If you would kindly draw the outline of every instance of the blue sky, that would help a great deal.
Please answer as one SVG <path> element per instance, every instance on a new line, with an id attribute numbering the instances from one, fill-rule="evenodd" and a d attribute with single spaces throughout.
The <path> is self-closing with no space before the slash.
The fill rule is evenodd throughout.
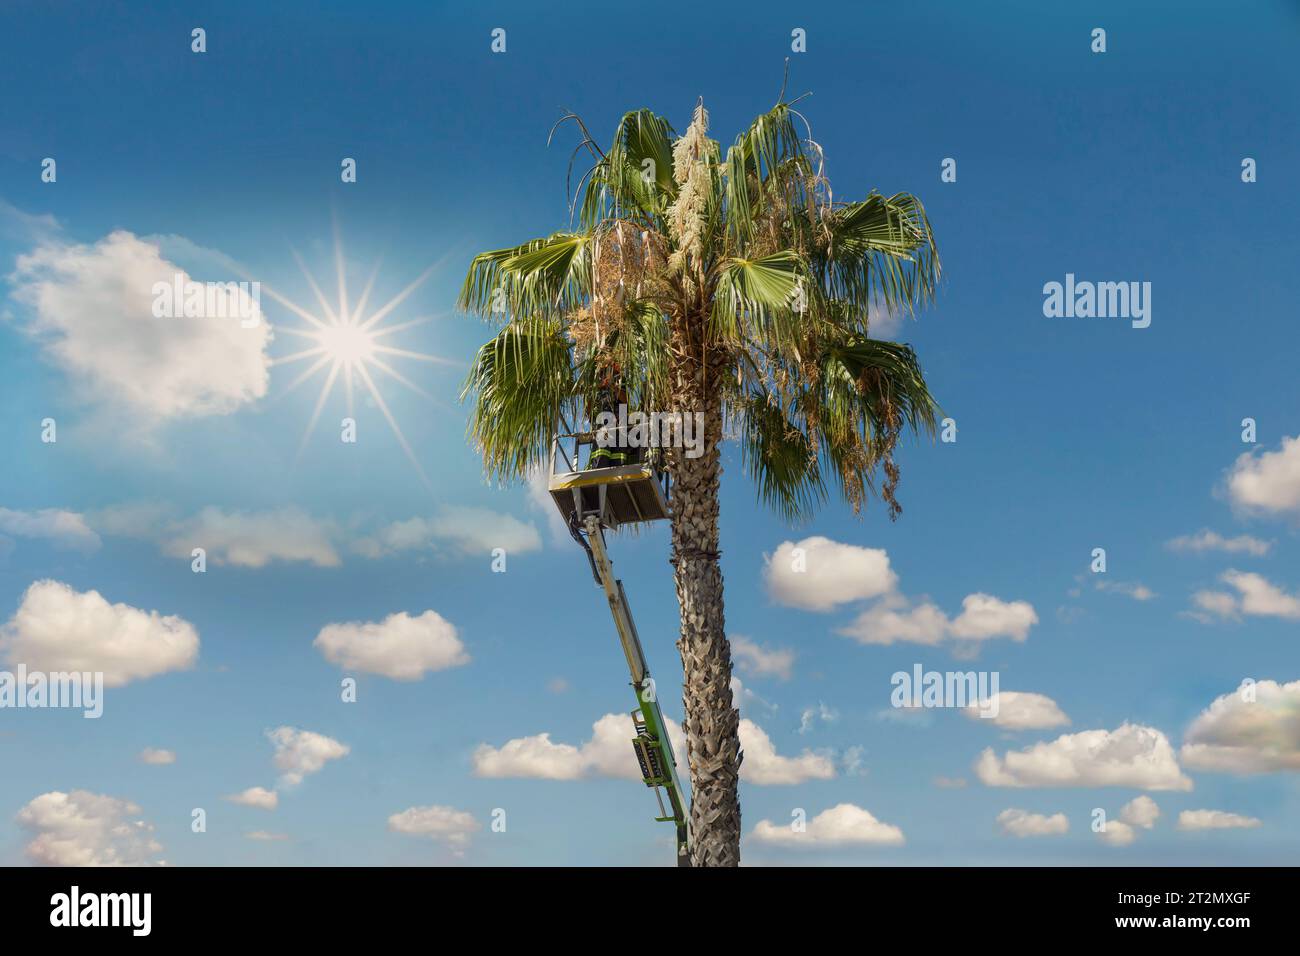
<path id="1" fill-rule="evenodd" d="M 1300 542 L 1300 432 L 1295 329 L 1300 12 L 1293 3 L 1100 5 L 1063 13 L 1028 4 L 911 3 L 902 9 L 750 3 L 743 14 L 672 4 L 650 19 L 635 8 L 325 4 L 319 12 L 242 3 L 113 7 L 17 4 L 0 13 L 0 277 L 0 644 L 36 640 L 31 585 L 54 580 L 74 607 L 46 632 L 96 644 L 137 610 L 181 617 L 199 637 L 195 659 L 108 689 L 101 720 L 66 711 L 0 711 L 0 864 L 68 851 L 69 813 L 87 815 L 89 850 L 188 864 L 639 864 L 671 861 L 671 834 L 638 781 L 605 776 L 595 749 L 570 781 L 485 776 L 475 755 L 518 739 L 582 746 L 598 719 L 631 706 L 618 644 L 582 556 L 525 489 L 486 486 L 457 399 L 466 364 L 489 328 L 453 308 L 469 256 L 564 227 L 571 128 L 545 141 L 562 108 L 576 110 L 602 142 L 625 110 L 649 106 L 683 130 L 700 95 L 724 144 L 776 98 L 785 56 L 839 199 L 909 190 L 927 204 L 945 269 L 938 305 L 895 333 L 913 345 L 959 438 L 904 449 L 901 520 L 833 505 L 797 529 L 763 511 L 729 450 L 721 505 L 728 630 L 771 652 L 794 652 L 788 675 L 741 669 L 742 711 L 773 743 L 775 759 L 747 759 L 797 783 L 744 782 L 745 859 L 752 864 L 1281 863 L 1300 849 Z M 430 483 L 425 487 L 374 403 L 357 394 L 358 443 L 337 440 L 346 400 L 337 388 L 296 460 L 322 378 L 285 393 L 300 366 L 262 363 L 301 348 L 299 316 L 264 295 L 272 338 L 248 368 L 247 334 L 153 337 L 130 268 L 182 269 L 197 280 L 232 281 L 231 261 L 307 310 L 318 310 L 294 252 L 333 297 L 335 221 L 353 296 L 378 262 L 374 306 L 436 266 L 384 324 L 432 318 L 391 335 L 392 344 L 452 362 L 392 361 L 431 397 L 376 379 Z M 1001 689 L 1050 697 L 1070 723 L 1010 730 L 944 710 L 901 719 L 889 707 L 891 673 L 924 668 L 998 671 Z M 312 644 L 326 626 L 431 612 L 432 641 L 457 640 L 470 660 L 407 681 L 339 666 Z M 769 555 L 811 537 L 887 554 L 894 587 L 808 611 L 773 581 Z M 1036 624 L 963 652 L 959 641 L 863 643 L 839 632 L 873 609 L 911 615 L 933 604 L 951 624 L 974 594 L 1031 605 Z M 677 683 L 676 614 L 664 527 L 612 544 L 659 686 Z M 1065 278 L 1152 283 L 1152 323 L 1044 317 L 1042 288 Z M 755 826 L 845 804 L 903 832 L 906 842 L 783 844 L 754 837 Z M 1089 829 L 1094 807 L 1113 817 L 1144 792 L 1160 806 L 1157 822 L 1107 842 Z M 1065 834 L 1014 836 L 996 821 L 1008 808 L 1069 821 Z M 1016 787 L 975 768 L 987 747 L 998 760 L 1041 744 Z M 284 726 L 343 743 L 349 752 L 315 767 L 316 736 L 278 751 L 266 733 Z M 1179 828 L 1180 812 L 1213 809 L 1259 821 L 1250 827 Z M 117 818 L 147 821 L 158 850 L 100 832 Z M 374 551 L 386 528 L 414 519 L 420 547 Z M 1042 786 L 1033 768 L 1057 760 L 1078 771 L 1071 786 Z M 429 806 L 448 810 L 412 834 L 389 818 Z M 224 799 L 256 785 L 279 794 L 273 811 Z M 1168 543 L 1205 530 L 1234 543 L 1193 549 Z M 207 573 L 190 572 L 189 543 L 208 534 Z M 1278 682 L 1247 704 L 1235 691 L 1244 678 Z M 1120 734 L 1126 723 L 1160 734 L 1170 750 Z M 189 371 L 164 389 L 153 360 Z M 174 764 L 142 764 L 145 747 L 174 752 Z M 507 573 L 491 572 L 491 547 L 509 548 Z M 343 677 L 359 679 L 357 703 L 340 702 Z M 342 158 L 357 159 L 357 183 L 340 183 Z M 190 52 L 194 26 L 207 29 L 207 53 Z M 1092 28 L 1107 29 L 1107 52 L 1090 52 Z M 790 53 L 792 29 L 807 30 L 807 53 Z M 492 28 L 507 30 L 506 53 L 490 52 Z M 58 442 L 40 442 L 45 417 L 57 419 Z M 1106 574 L 1088 570 L 1096 547 L 1107 549 Z M 191 833 L 192 809 L 207 811 L 207 833 Z M 1256 419 L 1258 443 L 1241 442 L 1244 417 Z M 1148 789 L 1172 773 L 1192 789 Z M 57 160 L 57 182 L 41 182 L 43 158 Z M 1258 181 L 1242 182 L 1242 158 L 1257 161 Z M 957 182 L 940 182 L 946 157 L 957 159 Z M 669 717 L 681 717 L 677 693 L 661 693 Z M 84 791 L 70 806 L 38 798 Z"/>

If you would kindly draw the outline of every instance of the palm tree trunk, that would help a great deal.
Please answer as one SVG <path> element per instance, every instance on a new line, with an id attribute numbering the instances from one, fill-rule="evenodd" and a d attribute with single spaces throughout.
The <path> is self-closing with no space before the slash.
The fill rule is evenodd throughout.
<path id="1" fill-rule="evenodd" d="M 695 459 L 687 458 L 681 449 L 673 449 L 672 559 L 681 625 L 678 645 L 684 672 L 684 708 L 691 790 L 692 866 L 739 866 L 741 821 L 737 786 L 741 761 L 738 736 L 739 714 L 733 705 L 731 656 L 725 628 L 722 574 L 719 561 L 719 501 L 721 413 L 717 390 L 689 388 L 704 404 L 704 453 Z M 693 403 L 683 400 L 678 407 L 687 415 Z"/>

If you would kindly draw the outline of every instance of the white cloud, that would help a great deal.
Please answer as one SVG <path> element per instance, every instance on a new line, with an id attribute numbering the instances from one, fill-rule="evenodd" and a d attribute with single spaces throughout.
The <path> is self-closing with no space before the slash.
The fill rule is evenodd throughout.
<path id="1" fill-rule="evenodd" d="M 1221 579 L 1239 592 L 1238 606 L 1243 614 L 1258 616 L 1271 616 L 1289 619 L 1300 619 L 1300 598 L 1286 593 L 1258 574 L 1229 570 L 1222 575 Z"/>
<path id="2" fill-rule="evenodd" d="M 890 596 L 862 612 L 852 623 L 838 629 L 838 633 L 852 638 L 863 644 L 876 644 L 887 645 L 899 642 L 933 645 L 942 641 L 949 631 L 949 622 L 946 614 L 929 602 L 911 608 L 902 596 Z"/>
<path id="3" fill-rule="evenodd" d="M 1273 617 L 1294 620 L 1300 619 L 1300 597 L 1287 593 L 1259 574 L 1231 569 L 1220 575 L 1220 580 L 1236 590 L 1237 594 L 1212 591 L 1198 591 L 1193 595 L 1194 615 L 1205 622 L 1211 617 L 1234 618 L 1243 615 Z"/>
<path id="4" fill-rule="evenodd" d="M 973 704 L 963 709 L 964 715 L 978 722 L 986 721 L 1000 728 L 1011 730 L 1046 729 L 1070 724 L 1070 720 L 1053 699 L 1041 694 L 1026 692 L 1005 691 L 997 694 L 989 701 L 983 704 Z M 981 712 L 993 712 L 997 715 L 992 717 L 980 717 Z"/>
<path id="5" fill-rule="evenodd" d="M 1097 577 L 1095 584 L 1096 589 L 1100 591 L 1121 594 L 1141 602 L 1151 600 L 1157 596 L 1149 587 L 1138 583 L 1110 581 Z"/>
<path id="6" fill-rule="evenodd" d="M 1237 617 L 1237 601 L 1234 595 L 1223 592 L 1201 590 L 1194 593 L 1192 599 L 1195 610 L 1188 613 L 1193 617 L 1208 623 L 1212 617 L 1227 618 Z"/>
<path id="7" fill-rule="evenodd" d="M 470 658 L 453 625 L 433 610 L 428 610 L 415 618 L 404 612 L 389 615 L 381 622 L 351 622 L 330 624 L 321 629 L 313 643 L 326 659 L 346 670 L 379 674 L 395 680 L 409 681 L 421 679 L 425 674 L 468 664 Z"/>
<path id="8" fill-rule="evenodd" d="M 266 511 L 226 512 L 210 505 L 186 520 L 169 524 L 162 532 L 162 550 L 167 555 L 189 559 L 193 548 L 205 548 L 209 562 L 258 569 L 273 561 L 306 562 L 322 567 L 335 567 L 342 563 L 331 541 L 332 526 L 313 517 L 295 506 Z"/>
<path id="9" fill-rule="evenodd" d="M 525 481 L 525 492 L 529 510 L 544 516 L 551 544 L 566 548 L 573 546 L 572 538 L 564 521 L 550 494 L 548 486 L 549 474 L 545 470 L 532 472 Z"/>
<path id="10" fill-rule="evenodd" d="M 92 552 L 100 547 L 101 539 L 90 527 L 82 514 L 58 509 L 44 509 L 28 512 L 18 511 L 0 507 L 0 533 L 19 537 L 49 540 L 56 548 L 80 551 L 84 553 Z"/>
<path id="11" fill-rule="evenodd" d="M 1119 786 L 1150 790 L 1191 790 L 1192 782 L 1180 770 L 1172 747 L 1164 734 L 1153 728 L 1126 723 L 1114 731 L 1092 730 L 1063 735 L 1050 742 L 1040 742 L 1019 751 L 1009 751 L 1000 759 L 991 747 L 981 753 L 974 766 L 975 773 L 985 785 L 999 787 L 1092 787 Z"/>
<path id="12" fill-rule="evenodd" d="M 28 669 L 49 672 L 103 672 L 105 686 L 114 687 L 136 680 L 193 667 L 199 652 L 199 636 L 193 625 L 179 617 L 141 610 L 122 603 L 111 604 L 96 591 L 80 592 L 61 582 L 42 580 L 29 586 L 14 616 L 0 628 L 0 657 L 12 664 L 23 663 Z"/>
<path id="13" fill-rule="evenodd" d="M 485 743 L 477 747 L 472 758 L 475 776 L 490 778 L 526 778 L 560 780 L 578 780 L 586 774 L 587 766 L 581 749 L 573 745 L 553 742 L 548 731 L 533 736 L 511 739 L 498 748 Z"/>
<path id="14" fill-rule="evenodd" d="M 509 740 L 498 748 L 483 743 L 473 752 L 472 765 L 475 776 L 491 778 L 528 778 L 558 780 L 574 780 L 597 776 L 638 780 L 642 778 L 631 743 L 633 722 L 627 714 L 606 714 L 594 723 L 591 739 L 579 745 L 554 742 L 549 732 Z M 779 755 L 768 735 L 749 719 L 741 719 L 739 726 L 740 743 L 745 754 L 741 769 L 742 780 L 759 785 L 783 785 L 800 783 L 810 779 L 828 779 L 835 776 L 834 762 L 830 755 L 805 750 L 797 757 Z M 677 759 L 679 772 L 684 772 L 687 751 L 685 738 L 679 725 L 670 718 L 665 718 L 670 742 Z"/>
<path id="15" fill-rule="evenodd" d="M 1233 504 L 1249 512 L 1296 516 L 1300 516 L 1300 436 L 1283 438 L 1278 451 L 1247 452 L 1236 459 L 1227 477 L 1227 496 Z"/>
<path id="16" fill-rule="evenodd" d="M 154 283 L 172 283 L 177 274 L 190 279 L 177 265 L 164 259 L 157 246 L 119 229 L 90 246 L 48 239 L 30 253 L 18 257 L 11 279 L 14 298 L 32 309 L 26 329 L 38 339 L 47 358 L 64 371 L 85 400 L 123 410 L 146 428 L 161 421 L 230 413 L 266 395 L 269 376 L 266 349 L 272 335 L 265 320 L 245 329 L 238 318 L 154 318 L 152 308 Z M 243 300 L 239 292 L 224 293 L 234 316 Z"/>
<path id="17" fill-rule="evenodd" d="M 355 552 L 367 558 L 378 558 L 403 551 L 424 549 L 432 547 L 432 533 L 428 526 L 429 522 L 423 518 L 416 517 L 388 524 L 373 535 L 356 540 L 352 546 Z"/>
<path id="18" fill-rule="evenodd" d="M 541 549 L 542 545 L 540 534 L 531 522 L 524 522 L 510 515 L 474 507 L 443 508 L 432 521 L 432 532 L 436 537 L 447 540 L 468 555 L 487 553 L 501 547 L 511 554 L 524 553 Z"/>
<path id="19" fill-rule="evenodd" d="M 156 537 L 173 519 L 175 507 L 166 502 L 154 500 L 115 504 L 89 513 L 87 519 L 93 529 L 104 535 L 146 539 Z"/>
<path id="20" fill-rule="evenodd" d="M 740 719 L 739 736 L 744 757 L 741 769 L 741 780 L 758 785 L 796 785 L 811 780 L 833 779 L 836 775 L 834 757 L 828 752 L 816 752 L 806 749 L 796 757 L 779 756 L 769 736 L 758 725 L 747 719 Z"/>
<path id="21" fill-rule="evenodd" d="M 798 731 L 801 735 L 810 732 L 818 722 L 829 724 L 836 722 L 839 716 L 837 712 L 820 701 L 816 706 L 811 706 L 804 709 L 801 715 L 800 724 Z"/>
<path id="22" fill-rule="evenodd" d="M 320 771 L 328 761 L 340 759 L 350 753 L 350 748 L 336 740 L 320 734 L 286 726 L 282 726 L 267 732 L 267 737 L 275 747 L 274 764 L 282 773 L 282 784 L 295 787 L 306 776 Z"/>
<path id="23" fill-rule="evenodd" d="M 902 595 L 891 595 L 862 612 L 854 621 L 837 631 L 864 644 L 889 645 L 897 642 L 935 645 L 951 637 L 970 650 L 981 641 L 1003 636 L 1020 643 L 1027 639 L 1029 629 L 1039 621 L 1033 606 L 1024 601 L 1004 601 L 988 594 L 976 593 L 963 598 L 963 611 L 952 620 L 940 609 L 928 601 L 911 607 Z"/>
<path id="24" fill-rule="evenodd" d="M 591 738 L 579 746 L 553 742 L 548 733 L 513 739 L 498 748 L 483 743 L 473 752 L 472 763 L 475 776 L 493 778 L 523 778 L 570 780 L 599 776 L 641 780 L 640 772 L 632 746 L 633 724 L 629 714 L 605 714 L 593 724 Z M 685 766 L 686 743 L 679 725 L 669 718 L 665 718 L 671 745 L 677 758 L 679 773 Z"/>
<path id="25" fill-rule="evenodd" d="M 846 776 L 855 777 L 866 776 L 868 772 L 865 762 L 866 749 L 862 746 L 857 745 L 846 748 L 841 756 L 841 765 Z"/>
<path id="26" fill-rule="evenodd" d="M 1120 813 L 1120 820 L 1129 825 L 1146 829 L 1151 829 L 1159 817 L 1161 812 L 1156 802 L 1150 797 L 1144 794 L 1137 797 L 1122 807 Z"/>
<path id="27" fill-rule="evenodd" d="M 740 678 L 733 674 L 730 684 L 733 696 L 733 701 L 738 709 L 743 711 L 749 708 L 761 709 L 769 713 L 775 712 L 779 707 L 771 703 L 745 685 Z"/>
<path id="28" fill-rule="evenodd" d="M 1281 684 L 1271 679 L 1244 683 L 1234 692 L 1219 697 L 1193 721 L 1186 733 L 1180 755 L 1188 767 L 1203 770 L 1247 774 L 1300 770 L 1300 681 Z"/>
<path id="29" fill-rule="evenodd" d="M 176 754 L 172 751 L 164 749 L 154 748 L 145 748 L 138 756 L 138 760 L 144 764 L 156 766 L 164 766 L 176 763 Z"/>
<path id="30" fill-rule="evenodd" d="M 1175 551 L 1197 553 L 1212 551 L 1246 554 L 1257 557 L 1266 556 L 1270 551 L 1274 542 L 1259 539 L 1249 535 L 1243 535 L 1227 538 L 1206 528 L 1193 535 L 1186 535 L 1174 538 L 1167 542 L 1167 547 Z"/>
<path id="31" fill-rule="evenodd" d="M 227 796 L 225 800 L 244 806 L 267 810 L 277 809 L 279 797 L 278 792 L 261 787 L 254 786 L 235 794 Z"/>
<path id="32" fill-rule="evenodd" d="M 534 525 L 509 515 L 474 507 L 445 507 L 432 517 L 415 517 L 389 524 L 374 534 L 354 543 L 354 550 L 366 557 L 376 558 L 400 552 L 416 550 L 435 550 L 444 543 L 462 555 L 490 554 L 495 548 L 502 548 L 510 555 L 540 550 L 542 546 L 541 536 Z"/>
<path id="33" fill-rule="evenodd" d="M 1067 834 L 1070 823 L 1064 813 L 1057 813 L 1050 816 L 1032 813 L 1022 809 L 1010 808 L 1001 812 L 995 820 L 1004 834 L 1021 838 Z"/>
<path id="34" fill-rule="evenodd" d="M 261 830 L 246 832 L 245 837 L 248 839 L 258 841 L 285 841 L 289 839 L 286 834 L 272 832 Z"/>
<path id="35" fill-rule="evenodd" d="M 764 576 L 769 594 L 778 603 L 807 610 L 828 611 L 841 604 L 880 596 L 892 591 L 898 581 L 885 551 L 840 543 L 815 535 L 796 542 L 784 541 L 766 561 Z"/>
<path id="36" fill-rule="evenodd" d="M 446 507 L 433 517 L 417 517 L 387 524 L 373 533 L 355 537 L 335 521 L 314 516 L 293 505 L 270 509 L 242 511 L 209 506 L 188 517 L 177 517 L 173 507 L 155 501 L 114 505 L 91 514 L 89 525 L 104 534 L 156 540 L 165 555 L 189 559 L 194 548 L 204 548 L 210 562 L 257 569 L 273 562 L 303 562 L 326 568 L 341 565 L 340 550 L 346 548 L 363 557 L 372 559 L 402 552 L 446 548 L 457 554 L 485 554 L 500 546 L 512 555 L 540 549 L 541 538 L 533 524 L 485 509 Z"/>
<path id="37" fill-rule="evenodd" d="M 53 791 L 37 796 L 20 810 L 16 819 L 20 826 L 34 833 L 34 839 L 24 848 L 28 858 L 37 865 L 54 866 L 126 866 L 159 865 L 164 862 L 157 858 L 163 847 L 153 838 L 154 827 L 140 818 L 141 808 L 128 801 L 83 790 L 69 792 Z"/>
<path id="38" fill-rule="evenodd" d="M 35 214 L 24 212 L 3 199 L 0 199 L 0 236 L 16 239 L 23 242 L 44 241 L 60 232 L 61 226 L 52 214 Z"/>
<path id="39" fill-rule="evenodd" d="M 802 832 L 795 830 L 792 824 L 777 824 L 767 820 L 759 821 L 750 838 L 760 842 L 791 847 L 837 847 L 867 845 L 902 845 L 905 841 L 903 831 L 896 826 L 881 822 L 865 809 L 849 803 L 842 803 L 818 814 L 806 822 L 806 827 Z"/>
<path id="40" fill-rule="evenodd" d="M 774 676 L 787 681 L 792 678 L 795 653 L 792 649 L 774 649 L 763 646 L 742 635 L 730 635 L 729 640 L 732 654 L 741 670 L 755 676 Z"/>
<path id="41" fill-rule="evenodd" d="M 1136 832 L 1134 828 L 1120 820 L 1112 819 L 1105 822 L 1104 829 L 1097 831 L 1098 838 L 1103 842 L 1111 846 L 1120 847 L 1131 845 L 1136 839 Z"/>
<path id="42" fill-rule="evenodd" d="M 446 806 L 432 805 L 412 807 L 388 817 L 388 829 L 393 832 L 447 842 L 454 846 L 463 846 L 481 826 L 471 813 Z"/>
<path id="43" fill-rule="evenodd" d="M 1007 602 L 987 594 L 977 593 L 964 597 L 962 613 L 951 622 L 951 631 L 954 637 L 965 640 L 981 640 L 998 637 L 1006 637 L 1022 643 L 1027 637 L 1030 627 L 1039 621 L 1031 605 L 1024 601 Z"/>
<path id="44" fill-rule="evenodd" d="M 1180 830 L 1228 829 L 1235 828 L 1256 828 L 1262 826 L 1262 820 L 1220 810 L 1202 809 L 1181 811 L 1178 818 L 1177 825 Z"/>
<path id="45" fill-rule="evenodd" d="M 892 309 L 878 296 L 872 299 L 869 315 L 869 333 L 871 338 L 875 339 L 892 340 L 896 338 L 903 325 L 908 313 L 902 309 Z"/>

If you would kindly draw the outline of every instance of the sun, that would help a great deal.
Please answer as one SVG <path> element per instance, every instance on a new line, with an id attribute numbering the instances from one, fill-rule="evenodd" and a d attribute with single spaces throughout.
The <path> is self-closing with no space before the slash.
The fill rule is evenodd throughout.
<path id="1" fill-rule="evenodd" d="M 385 341 L 390 335 L 433 320 L 437 315 L 424 316 L 386 326 L 382 325 L 440 264 L 433 264 L 384 305 L 367 314 L 367 308 L 380 266 L 376 263 L 361 294 L 354 305 L 349 300 L 341 239 L 336 221 L 334 229 L 334 254 L 338 301 L 330 303 L 300 256 L 293 253 L 316 299 L 319 314 L 296 304 L 263 282 L 261 290 L 307 323 L 301 327 L 276 326 L 276 330 L 307 340 L 308 348 L 272 359 L 273 366 L 312 361 L 279 395 L 285 396 L 319 373 L 324 376 L 317 399 L 294 460 L 299 460 L 336 385 L 340 381 L 344 389 L 348 416 L 354 418 L 354 392 L 363 386 L 427 488 L 433 488 L 375 380 L 381 374 L 429 400 L 446 406 L 389 363 L 396 359 L 446 365 L 460 364 L 442 357 L 396 347 Z"/>
<path id="2" fill-rule="evenodd" d="M 376 342 L 375 335 L 360 325 L 354 324 L 332 326 L 316 333 L 316 337 L 325 353 L 335 361 L 346 363 L 363 363 L 373 358 Z"/>

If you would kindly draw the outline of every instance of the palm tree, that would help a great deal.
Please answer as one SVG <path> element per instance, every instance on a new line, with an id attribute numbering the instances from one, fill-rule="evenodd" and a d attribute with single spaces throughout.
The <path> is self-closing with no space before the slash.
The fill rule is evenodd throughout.
<path id="1" fill-rule="evenodd" d="M 870 494 L 879 495 L 893 519 L 900 513 L 895 447 L 903 430 L 934 432 L 937 409 L 911 346 L 869 338 L 871 320 L 880 311 L 906 315 L 933 299 L 941 270 L 930 225 L 919 199 L 904 193 L 846 202 L 833 199 L 820 148 L 784 91 L 777 105 L 755 119 L 724 154 L 707 134 L 708 116 L 701 101 L 680 138 L 665 119 L 644 109 L 625 114 L 608 149 L 600 149 L 578 117 L 570 115 L 592 162 L 573 193 L 572 229 L 476 256 L 458 298 L 462 308 L 502 322 L 499 331 L 479 350 L 464 389 L 473 402 L 469 431 L 491 477 L 517 480 L 543 467 L 557 420 L 588 421 L 602 380 L 614 370 L 625 384 L 629 409 L 703 414 L 704 452 L 696 458 L 669 448 L 664 464 L 672 478 L 671 557 L 680 612 L 680 649 L 691 786 L 692 865 L 738 865 L 740 840 L 738 712 L 733 701 L 719 546 L 720 443 L 734 438 L 760 498 L 790 521 L 806 518 L 836 489 L 857 513 Z"/>

